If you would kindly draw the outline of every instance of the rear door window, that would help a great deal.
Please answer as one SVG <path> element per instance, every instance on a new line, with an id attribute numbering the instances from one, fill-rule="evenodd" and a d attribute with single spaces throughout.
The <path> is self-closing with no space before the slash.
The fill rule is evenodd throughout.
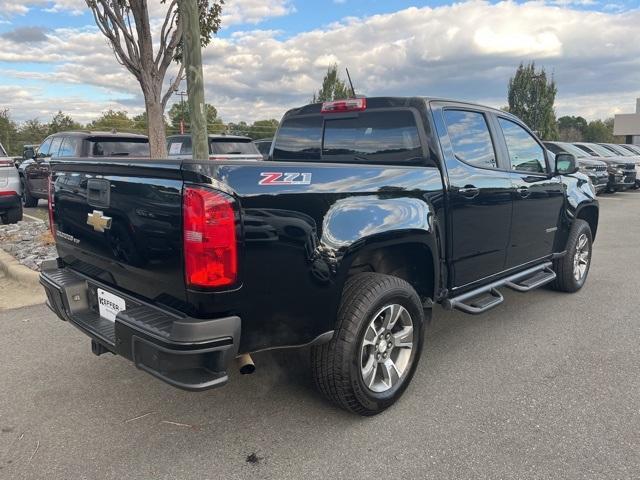
<path id="1" fill-rule="evenodd" d="M 498 118 L 499 123 L 505 139 L 511 163 L 512 170 L 533 173 L 546 173 L 546 163 L 543 149 L 533 137 L 526 130 L 516 123 L 504 118 Z"/>
<path id="2" fill-rule="evenodd" d="M 65 137 L 62 143 L 58 156 L 63 157 L 72 157 L 78 155 L 78 151 L 82 140 L 77 137 Z"/>
<path id="3" fill-rule="evenodd" d="M 192 155 L 192 141 L 190 136 L 186 136 L 184 137 L 170 138 L 168 148 L 169 155 Z"/>
<path id="4" fill-rule="evenodd" d="M 445 122 L 454 153 L 457 159 L 473 166 L 484 168 L 497 168 L 495 151 L 487 122 L 484 113 L 460 110 L 445 110 L 444 113 Z"/>
<path id="5" fill-rule="evenodd" d="M 362 113 L 355 118 L 333 119 L 327 118 L 325 122 L 324 141 L 322 153 L 323 159 L 327 161 L 345 161 L 357 163 L 409 163 L 420 162 L 423 158 L 420 140 L 416 121 L 411 111 L 372 111 Z"/>
<path id="6" fill-rule="evenodd" d="M 255 145 L 249 140 L 245 141 L 237 140 L 215 139 L 210 139 L 210 154 L 215 155 L 222 155 L 226 154 L 230 155 L 235 154 L 260 155 L 260 153 Z"/>
<path id="7" fill-rule="evenodd" d="M 323 119 L 320 115 L 305 117 L 293 117 L 285 120 L 280 127 L 275 143 L 273 156 L 275 160 L 282 160 L 319 161 L 321 157 Z"/>
<path id="8" fill-rule="evenodd" d="M 143 157 L 149 157 L 150 155 L 148 140 L 144 139 L 129 139 L 107 138 L 94 138 L 90 140 L 90 151 L 92 156 L 96 156 L 115 157 L 120 156 Z"/>

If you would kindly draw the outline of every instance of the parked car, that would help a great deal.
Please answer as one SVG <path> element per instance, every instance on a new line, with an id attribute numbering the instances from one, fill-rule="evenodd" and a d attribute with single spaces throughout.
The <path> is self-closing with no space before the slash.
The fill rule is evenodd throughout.
<path id="1" fill-rule="evenodd" d="M 575 142 L 574 145 L 589 154 L 607 163 L 610 177 L 610 181 L 607 191 L 611 192 L 618 191 L 623 191 L 636 186 L 636 164 L 623 156 L 616 154 L 605 148 L 595 143 Z"/>
<path id="2" fill-rule="evenodd" d="M 570 143 L 562 142 L 548 142 L 543 142 L 547 148 L 555 154 L 565 153 L 575 155 L 579 171 L 588 176 L 595 188 L 597 193 L 607 190 L 610 178 L 608 171 L 607 163 L 590 156 L 589 154 Z M 615 184 L 610 187 L 615 190 Z"/>
<path id="3" fill-rule="evenodd" d="M 48 194 L 48 182 L 51 159 L 76 157 L 87 158 L 99 158 L 116 157 L 139 158 L 149 157 L 149 145 L 147 136 L 137 134 L 106 132 L 60 132 L 47 137 L 37 149 L 25 145 L 24 154 L 31 157 L 24 160 L 19 167 L 20 178 L 22 183 L 23 201 L 25 207 L 36 207 L 39 199 L 46 199 Z"/>
<path id="4" fill-rule="evenodd" d="M 230 135 L 209 135 L 209 160 L 214 160 L 218 161 L 231 159 L 240 160 L 262 160 L 262 155 L 249 137 Z M 190 135 L 174 135 L 168 137 L 168 153 L 170 158 L 181 158 L 179 159 L 191 158 L 192 154 L 192 141 Z"/>
<path id="5" fill-rule="evenodd" d="M 254 143 L 258 149 L 262 156 L 264 160 L 268 160 L 269 155 L 273 140 L 273 138 L 266 138 L 262 139 L 254 140 Z"/>
<path id="6" fill-rule="evenodd" d="M 44 265 L 41 277 L 51 310 L 90 337 L 94 354 L 111 352 L 131 360 L 138 368 L 176 387 L 194 391 L 225 385 L 233 359 L 247 371 L 251 353 L 270 349 L 312 346 L 312 369 L 320 391 L 339 406 L 362 415 L 376 415 L 394 403 L 406 389 L 418 365 L 432 304 L 480 315 L 504 302 L 500 287 L 525 292 L 546 284 L 562 292 L 580 291 L 588 275 L 600 211 L 592 184 L 577 168 L 575 157 L 560 152 L 552 163 L 541 141 L 515 116 L 490 108 L 457 101 L 387 97 L 351 99 L 304 106 L 286 113 L 274 141 L 272 162 L 167 160 L 115 162 L 108 178 L 100 178 L 101 166 L 83 159 L 64 159 L 53 166 L 51 211 L 59 259 Z M 131 263 L 118 249 L 125 231 L 167 252 L 159 259 Z M 69 231 L 61 212 L 72 203 L 86 221 Z M 72 190 L 66 181 L 76 178 Z"/>
<path id="7" fill-rule="evenodd" d="M 7 156 L 4 148 L 0 143 L 0 218 L 3 223 L 15 223 L 23 219 L 23 214 L 22 205 L 20 199 L 20 182 L 18 172 L 15 166 L 13 158 Z"/>
<path id="8" fill-rule="evenodd" d="M 637 155 L 640 155 L 640 145 L 630 144 L 619 144 L 620 146 Z"/>
<path id="9" fill-rule="evenodd" d="M 638 188 L 640 184 L 640 152 L 636 152 L 631 149 L 624 148 L 624 146 L 620 144 L 600 143 L 599 145 L 611 151 L 615 154 L 617 154 L 627 158 L 635 163 L 636 179 L 635 187 L 633 188 Z"/>

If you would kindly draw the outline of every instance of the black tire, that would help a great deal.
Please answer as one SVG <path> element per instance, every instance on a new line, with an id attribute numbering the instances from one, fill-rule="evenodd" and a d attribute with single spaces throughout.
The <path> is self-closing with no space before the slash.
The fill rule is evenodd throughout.
<path id="1" fill-rule="evenodd" d="M 5 220 L 7 224 L 13 224 L 18 222 L 22 220 L 23 218 L 23 211 L 21 203 L 19 206 L 14 208 L 10 210 L 6 213 Z"/>
<path id="2" fill-rule="evenodd" d="M 424 311 L 418 295 L 409 283 L 397 277 L 373 273 L 363 273 L 351 277 L 346 283 L 338 312 L 336 328 L 332 340 L 328 343 L 312 348 L 312 369 L 316 385 L 322 394 L 332 402 L 351 412 L 365 416 L 371 416 L 380 413 L 397 401 L 408 386 L 419 362 L 422 348 L 426 317 L 430 317 L 431 310 Z M 409 353 L 401 353 L 403 347 L 392 347 L 387 353 L 389 360 L 395 355 L 404 355 L 402 373 L 396 380 L 395 384 L 389 379 L 391 386 L 388 390 L 380 392 L 372 391 L 365 383 L 362 371 L 363 354 L 366 348 L 372 348 L 369 359 L 380 355 L 377 345 L 364 346 L 365 334 L 369 335 L 371 324 L 374 320 L 383 318 L 383 311 L 390 311 L 391 305 L 398 305 L 404 308 L 403 317 L 406 321 L 405 312 L 410 316 L 408 322 L 412 324 L 412 347 Z M 378 342 L 377 332 L 372 337 Z M 393 332 L 391 340 L 396 341 Z M 380 364 L 376 364 L 375 372 Z M 379 374 L 383 374 L 383 366 Z M 376 378 L 376 373 L 370 378 Z"/>
<path id="3" fill-rule="evenodd" d="M 592 234 L 589 224 L 585 220 L 576 219 L 573 225 L 567 241 L 565 256 L 554 260 L 553 270 L 556 272 L 557 277 L 551 285 L 553 289 L 560 291 L 572 293 L 576 292 L 581 289 L 585 282 L 589 272 L 592 256 L 592 247 L 593 243 Z M 581 277 L 577 278 L 574 270 L 576 258 L 576 253 L 579 247 L 583 234 L 586 239 L 586 245 L 588 256 L 585 270 Z"/>
<path id="4" fill-rule="evenodd" d="M 38 198 L 32 196 L 28 188 L 27 184 L 24 180 L 24 178 L 21 178 L 22 190 L 22 198 L 24 207 L 29 208 L 37 207 L 38 203 Z"/>

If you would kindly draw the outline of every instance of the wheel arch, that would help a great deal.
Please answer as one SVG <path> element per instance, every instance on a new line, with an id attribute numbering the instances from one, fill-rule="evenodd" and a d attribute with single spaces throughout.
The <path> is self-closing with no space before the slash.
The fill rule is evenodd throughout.
<path id="1" fill-rule="evenodd" d="M 365 272 L 372 272 L 390 275 L 400 278 L 411 284 L 423 301 L 427 299 L 433 299 L 437 290 L 439 274 L 435 244 L 432 233 L 423 231 L 397 231 L 390 234 L 380 234 L 365 238 L 346 253 L 341 264 L 341 274 L 342 284 L 353 275 Z"/>
<path id="2" fill-rule="evenodd" d="M 592 238 L 595 241 L 598 226 L 599 216 L 599 209 L 597 205 L 592 203 L 587 203 L 589 204 L 584 204 L 578 207 L 574 218 L 586 221 L 589 225 L 591 230 Z"/>

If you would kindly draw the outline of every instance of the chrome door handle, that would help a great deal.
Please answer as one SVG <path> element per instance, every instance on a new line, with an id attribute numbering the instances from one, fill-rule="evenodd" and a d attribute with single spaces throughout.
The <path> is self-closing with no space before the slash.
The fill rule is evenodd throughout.
<path id="1" fill-rule="evenodd" d="M 463 196 L 468 199 L 472 199 L 478 196 L 480 192 L 479 188 L 469 185 L 459 189 L 459 193 Z"/>

